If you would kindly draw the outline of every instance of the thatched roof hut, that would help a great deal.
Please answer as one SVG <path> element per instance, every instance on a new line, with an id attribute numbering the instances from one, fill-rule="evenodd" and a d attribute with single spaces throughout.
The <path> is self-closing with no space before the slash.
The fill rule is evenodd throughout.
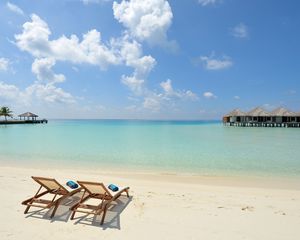
<path id="1" fill-rule="evenodd" d="M 293 114 L 295 115 L 293 116 L 300 117 L 300 112 L 297 112 Z"/>
<path id="2" fill-rule="evenodd" d="M 277 108 L 271 112 L 270 113 L 271 116 L 281 116 L 279 117 L 283 116 L 286 117 L 295 116 L 295 113 L 285 108 L 281 107 L 280 107 L 278 108 Z"/>
<path id="3" fill-rule="evenodd" d="M 224 116 L 225 117 L 232 117 L 241 116 L 245 116 L 245 113 L 243 112 L 239 109 L 234 109 L 234 110 Z"/>
<path id="4" fill-rule="evenodd" d="M 26 117 L 28 119 L 31 118 L 33 120 L 37 120 L 35 119 L 39 116 L 30 112 L 27 112 L 25 113 L 19 115 L 17 115 L 21 118 L 19 119 L 24 118 L 24 121 Z"/>
<path id="5" fill-rule="evenodd" d="M 270 113 L 265 110 L 264 109 L 260 107 L 257 107 L 255 108 L 250 111 L 246 113 L 246 116 L 256 117 L 260 116 L 258 117 L 266 117 L 270 116 Z"/>

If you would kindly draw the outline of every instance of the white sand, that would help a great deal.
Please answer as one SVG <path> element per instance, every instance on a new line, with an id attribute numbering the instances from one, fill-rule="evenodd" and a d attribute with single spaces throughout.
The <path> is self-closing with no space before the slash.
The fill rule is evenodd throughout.
<path id="1" fill-rule="evenodd" d="M 295 182 L 255 179 L 233 179 L 225 178 L 133 173 L 120 174 L 94 170 L 90 171 L 68 170 L 25 169 L 19 168 L 0 167 L 0 206 L 1 210 L 0 239 L 26 239 L 56 239 L 60 240 L 77 239 L 203 239 L 228 239 L 283 240 L 300 239 L 300 182 Z M 70 179 L 76 180 L 99 181 L 130 186 L 132 198 L 128 199 L 124 197 L 120 198 L 119 205 L 110 211 L 103 226 L 99 225 L 100 217 L 93 221 L 92 216 L 87 219 L 78 218 L 69 221 L 69 206 L 63 205 L 59 207 L 56 217 L 51 221 L 48 217 L 50 211 L 46 210 L 40 211 L 33 207 L 27 215 L 22 214 L 25 208 L 21 202 L 34 194 L 38 186 L 29 176 L 35 176 L 54 177 L 63 184 Z M 77 195 L 71 199 L 76 200 Z"/>

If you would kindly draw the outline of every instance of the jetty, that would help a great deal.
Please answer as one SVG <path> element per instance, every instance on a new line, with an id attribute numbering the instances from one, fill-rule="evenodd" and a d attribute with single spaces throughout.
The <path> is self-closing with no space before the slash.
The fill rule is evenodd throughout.
<path id="1" fill-rule="evenodd" d="M 296 128 L 300 128 L 300 113 L 293 112 L 285 108 L 281 107 L 269 112 L 264 109 L 260 107 L 257 107 L 252 110 L 248 112 L 244 112 L 239 109 L 235 109 L 223 117 L 223 124 L 226 126 L 249 127 L 279 127 Z"/>
<path id="2" fill-rule="evenodd" d="M 19 119 L 6 120 L 2 120 L 0 121 L 0 125 L 20 124 L 47 124 L 48 122 L 48 120 L 46 119 L 37 119 L 38 117 L 39 116 L 30 112 L 27 112 L 19 115 L 18 114 Z"/>

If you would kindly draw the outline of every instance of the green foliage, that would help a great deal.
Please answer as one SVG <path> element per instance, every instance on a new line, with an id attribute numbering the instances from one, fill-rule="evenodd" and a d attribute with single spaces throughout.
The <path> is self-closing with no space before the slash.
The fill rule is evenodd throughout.
<path id="1" fill-rule="evenodd" d="M 7 117 L 12 117 L 13 115 L 12 116 L 12 111 L 7 107 L 1 107 L 0 110 L 0 116 L 4 116 L 6 121 L 7 121 Z"/>

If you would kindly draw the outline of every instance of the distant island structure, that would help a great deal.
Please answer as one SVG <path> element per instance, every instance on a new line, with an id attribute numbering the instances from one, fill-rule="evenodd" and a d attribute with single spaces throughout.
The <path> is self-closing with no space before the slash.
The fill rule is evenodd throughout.
<path id="1" fill-rule="evenodd" d="M 25 112 L 25 113 L 18 115 L 19 119 L 15 119 L 7 120 L 7 118 L 4 119 L 6 120 L 0 120 L 0 124 L 2 125 L 13 124 L 41 124 L 48 123 L 48 120 L 46 119 L 37 119 L 38 117 L 39 116 L 35 114 L 30 112 Z M 6 115 L 12 118 L 12 114 L 11 114 Z M 4 115 L 3 113 L 2 115 Z"/>
<path id="2" fill-rule="evenodd" d="M 244 112 L 239 109 L 235 109 L 223 117 L 223 124 L 227 126 L 250 127 L 287 127 L 300 128 L 300 112 L 296 113 L 289 110 L 281 107 L 269 112 L 264 109 L 260 107 L 257 107 L 252 110 L 248 112 Z"/>
<path id="3" fill-rule="evenodd" d="M 25 122 L 26 118 L 28 119 L 26 120 L 30 120 L 31 117 L 31 120 L 37 120 L 35 119 L 39 116 L 30 112 L 25 112 L 27 113 L 24 113 L 17 116 L 20 118 L 20 121 L 22 117 Z"/>

